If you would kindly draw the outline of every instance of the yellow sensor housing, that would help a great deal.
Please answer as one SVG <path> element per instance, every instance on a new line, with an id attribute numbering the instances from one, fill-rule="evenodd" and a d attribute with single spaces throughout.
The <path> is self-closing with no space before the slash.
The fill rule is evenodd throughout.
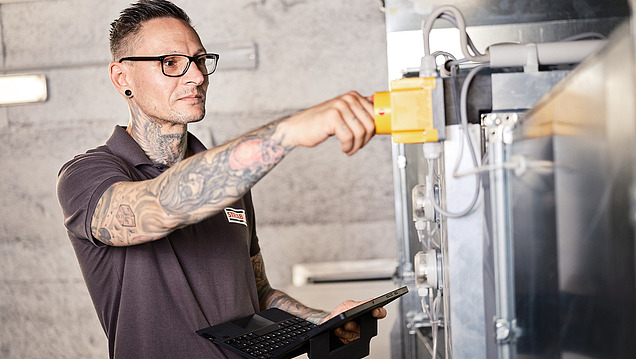
<path id="1" fill-rule="evenodd" d="M 394 143 L 411 143 L 438 142 L 444 138 L 439 134 L 441 130 L 434 119 L 433 102 L 434 90 L 443 83 L 434 77 L 423 78 L 415 77 L 391 81 L 391 91 L 374 93 L 374 114 L 377 134 L 390 134 Z"/>

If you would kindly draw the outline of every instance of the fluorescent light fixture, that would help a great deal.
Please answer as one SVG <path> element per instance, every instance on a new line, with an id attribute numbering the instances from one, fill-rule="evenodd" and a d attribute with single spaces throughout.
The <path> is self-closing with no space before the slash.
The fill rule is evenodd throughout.
<path id="1" fill-rule="evenodd" d="M 25 103 L 44 102 L 47 98 L 47 90 L 46 77 L 42 74 L 22 74 L 18 75 L 0 75 L 0 105 L 24 104 Z"/>

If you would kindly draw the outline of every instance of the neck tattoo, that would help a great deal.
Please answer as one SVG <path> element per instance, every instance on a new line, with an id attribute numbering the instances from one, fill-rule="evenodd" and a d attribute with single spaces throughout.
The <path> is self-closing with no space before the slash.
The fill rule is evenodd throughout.
<path id="1" fill-rule="evenodd" d="M 184 159 L 187 153 L 187 133 L 184 126 L 183 133 L 162 133 L 163 125 L 153 121 L 149 121 L 144 123 L 132 122 L 128 131 L 153 163 L 168 166 L 172 166 Z"/>

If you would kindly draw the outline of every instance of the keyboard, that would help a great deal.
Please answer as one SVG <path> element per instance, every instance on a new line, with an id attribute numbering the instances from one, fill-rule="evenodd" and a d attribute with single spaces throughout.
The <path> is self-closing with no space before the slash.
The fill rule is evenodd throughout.
<path id="1" fill-rule="evenodd" d="M 316 327 L 316 325 L 300 318 L 291 318 L 286 320 L 272 325 L 265 328 L 236 337 L 224 340 L 224 343 L 231 346 L 236 349 L 254 358 L 261 359 L 267 359 L 273 357 L 271 353 L 292 343 L 298 338 L 312 329 Z"/>

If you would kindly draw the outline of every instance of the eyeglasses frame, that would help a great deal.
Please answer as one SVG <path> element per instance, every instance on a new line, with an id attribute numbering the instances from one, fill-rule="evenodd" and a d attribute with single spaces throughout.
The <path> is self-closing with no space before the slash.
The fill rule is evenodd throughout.
<path id="1" fill-rule="evenodd" d="M 214 67 L 211 72 L 207 74 L 202 74 L 205 76 L 209 76 L 215 72 L 218 64 L 219 55 L 214 53 L 207 53 L 198 55 L 194 56 L 190 56 L 181 54 L 171 54 L 151 57 L 147 56 L 134 57 L 123 57 L 117 62 L 121 63 L 124 61 L 160 61 L 163 75 L 170 77 L 180 77 L 186 74 L 192 62 L 194 62 L 199 58 L 204 56 L 207 58 L 212 58 L 215 60 Z M 179 56 L 186 57 L 189 61 L 186 67 L 183 72 L 179 75 L 169 75 L 165 73 L 163 62 L 164 59 L 173 56 Z"/>

